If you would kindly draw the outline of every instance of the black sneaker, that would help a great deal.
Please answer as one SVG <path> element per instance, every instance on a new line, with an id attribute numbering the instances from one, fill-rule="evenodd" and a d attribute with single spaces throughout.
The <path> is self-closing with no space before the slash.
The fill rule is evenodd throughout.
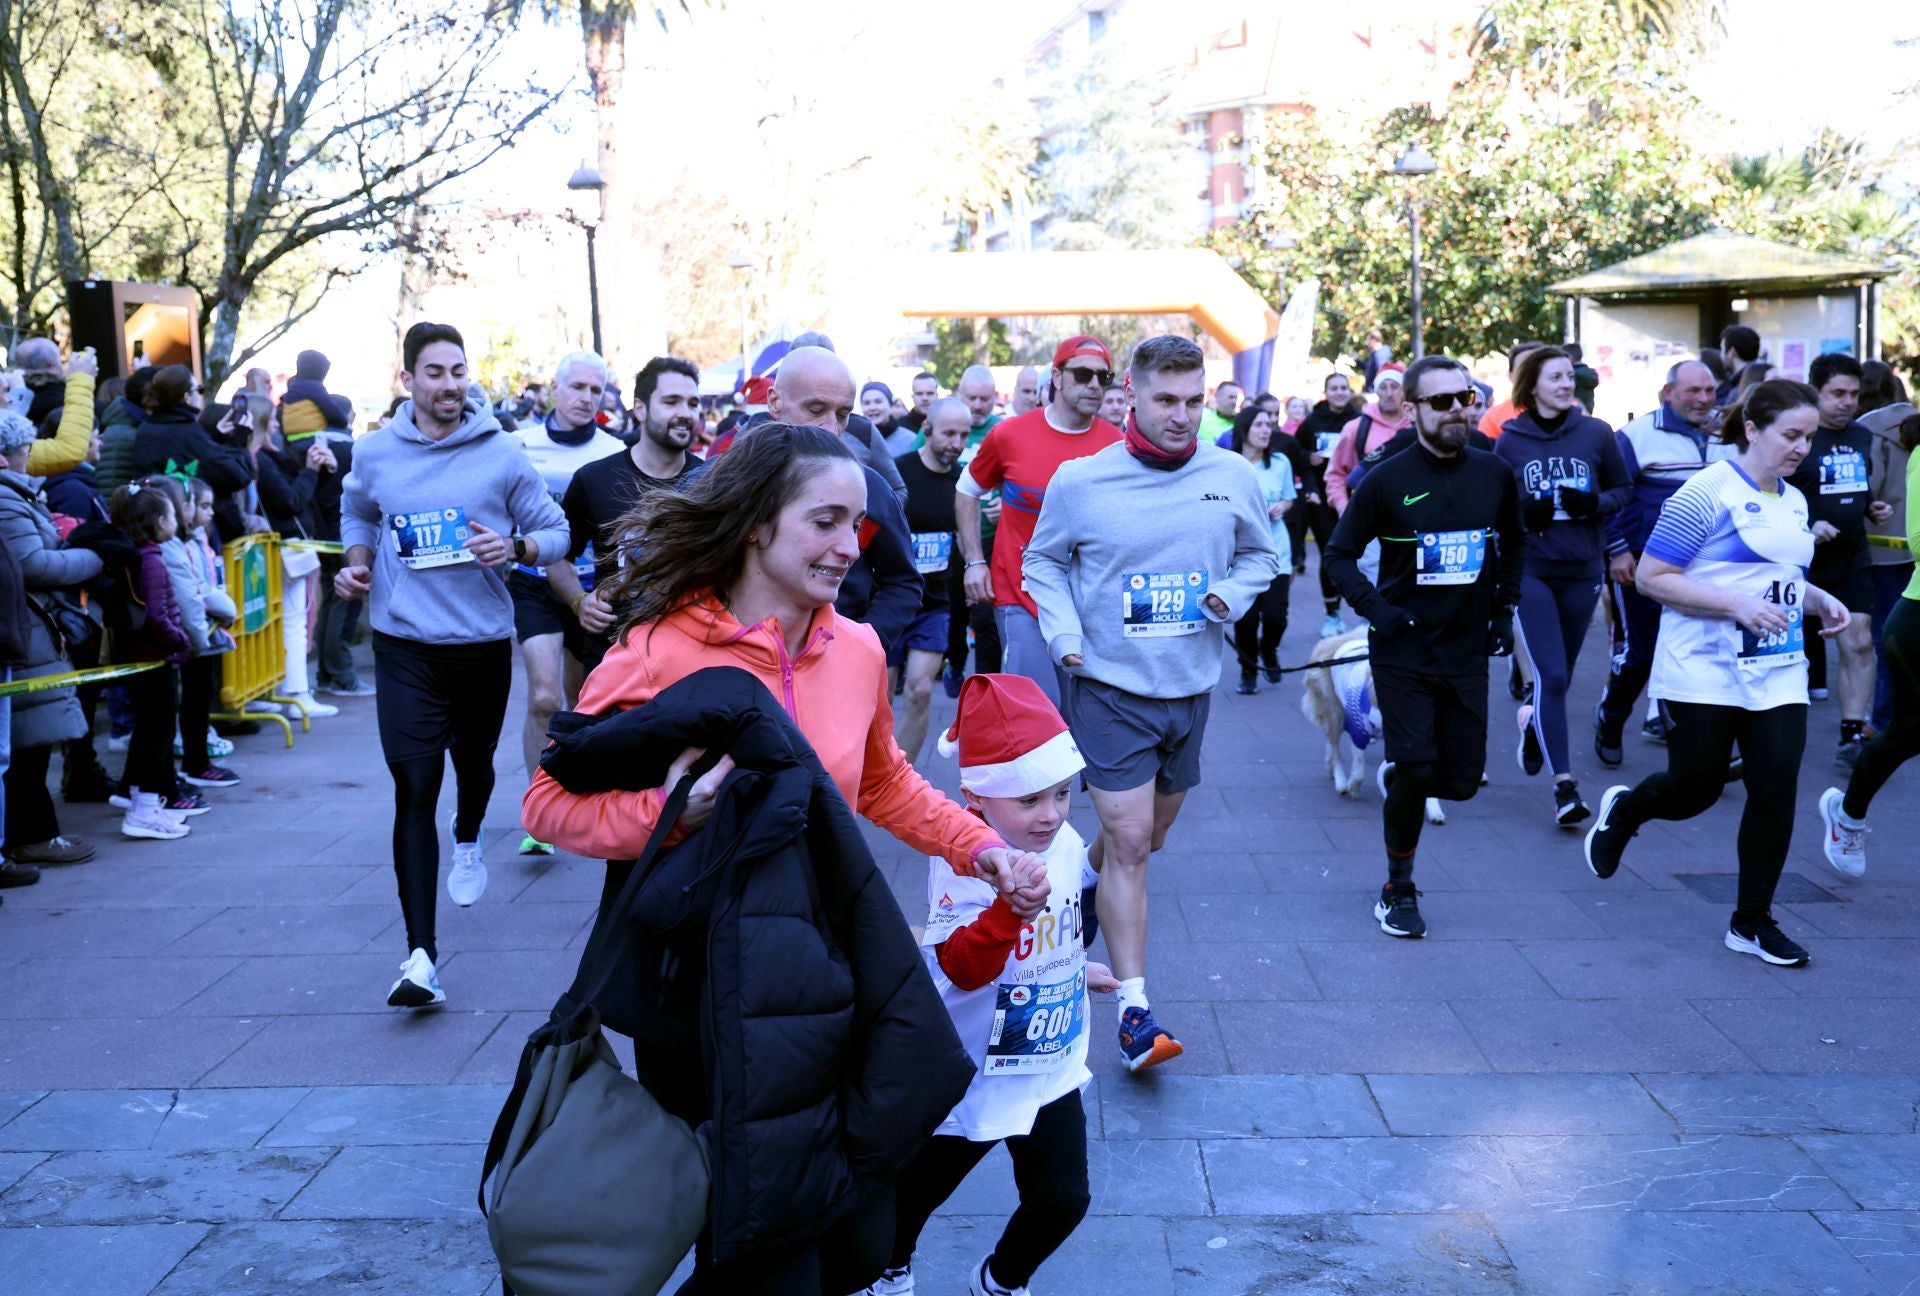
<path id="1" fill-rule="evenodd" d="M 1537 776 L 1545 766 L 1545 754 L 1542 748 L 1535 728 L 1532 723 L 1533 709 L 1530 705 L 1522 705 L 1516 717 L 1521 730 L 1520 743 L 1516 754 L 1519 765 L 1525 775 L 1529 777 Z"/>
<path id="2" fill-rule="evenodd" d="M 1508 687 L 1511 698 L 1516 702 L 1521 702 L 1526 699 L 1528 688 L 1522 674 L 1519 659 L 1515 657 L 1510 660 L 1509 671 Z"/>
<path id="3" fill-rule="evenodd" d="M 1564 828 L 1573 827 L 1591 817 L 1591 811 L 1581 798 L 1575 780 L 1557 781 L 1554 786 L 1555 817 L 1557 825 Z"/>
<path id="4" fill-rule="evenodd" d="M 1623 724 L 1610 724 L 1606 721 L 1602 706 L 1596 706 L 1593 717 L 1594 746 L 1597 759 L 1607 768 L 1618 768 L 1623 762 L 1622 737 Z"/>
<path id="5" fill-rule="evenodd" d="M 68 767 L 63 773 L 61 786 L 63 800 L 70 804 L 81 803 L 106 803 L 115 789 L 114 781 L 97 762 L 90 766 Z"/>
<path id="6" fill-rule="evenodd" d="M 1262 663 L 1262 672 L 1270 685 L 1278 685 L 1282 678 L 1282 669 L 1276 660 L 1268 660 Z"/>
<path id="7" fill-rule="evenodd" d="M 1644 721 L 1641 731 L 1644 738 L 1649 741 L 1664 745 L 1667 740 L 1667 731 L 1664 716 L 1656 715 Z"/>
<path id="8" fill-rule="evenodd" d="M 1619 800 L 1631 790 L 1627 785 L 1615 785 L 1607 790 L 1603 796 L 1597 819 L 1585 838 L 1584 849 L 1587 863 L 1597 878 L 1606 879 L 1614 875 L 1619 865 L 1627 843 L 1636 834 L 1614 825 L 1614 816 Z"/>
<path id="9" fill-rule="evenodd" d="M 1728 949 L 1755 956 L 1772 965 L 1791 967 L 1805 966 L 1809 960 L 1808 952 L 1785 935 L 1769 915 L 1751 923 L 1732 922 L 1723 941 Z"/>
<path id="10" fill-rule="evenodd" d="M 1417 904 L 1418 892 L 1411 883 L 1388 884 L 1383 887 L 1380 899 L 1374 905 L 1374 916 L 1385 934 L 1402 938 L 1421 938 L 1426 934 L 1427 926 L 1420 914 Z"/>
<path id="11" fill-rule="evenodd" d="M 1252 670 L 1245 670 L 1241 672 L 1240 679 L 1235 691 L 1238 695 L 1252 695 L 1258 693 L 1257 673 Z"/>

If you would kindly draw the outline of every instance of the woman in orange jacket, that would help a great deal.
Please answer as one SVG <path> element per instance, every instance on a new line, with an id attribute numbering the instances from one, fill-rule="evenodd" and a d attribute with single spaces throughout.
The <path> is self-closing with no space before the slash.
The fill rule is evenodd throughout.
<path id="1" fill-rule="evenodd" d="M 919 851 L 943 856 L 962 874 L 977 874 L 1005 888 L 1044 885 L 1045 865 L 1025 852 L 1013 852 L 979 819 L 926 783 L 894 741 L 885 655 L 872 629 L 838 615 L 833 602 L 865 539 L 866 480 L 840 440 L 821 429 L 774 424 L 755 429 L 684 492 L 652 492 L 614 529 L 635 539 L 604 594 L 626 612 L 619 640 L 582 686 L 577 710 L 595 714 L 639 706 L 676 681 L 706 666 L 735 666 L 756 676 L 790 713 L 852 809 Z M 627 860 L 642 852 L 665 801 L 666 789 L 572 794 L 540 771 L 522 803 L 528 832 L 581 855 Z M 678 825 L 688 832 L 706 822 L 732 761 L 724 758 L 696 784 Z M 668 774 L 668 790 L 702 753 L 689 749 Z"/>

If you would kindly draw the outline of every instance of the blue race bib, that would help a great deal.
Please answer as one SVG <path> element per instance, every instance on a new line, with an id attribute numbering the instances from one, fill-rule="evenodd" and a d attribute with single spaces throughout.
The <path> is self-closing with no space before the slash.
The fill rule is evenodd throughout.
<path id="1" fill-rule="evenodd" d="M 462 547 L 471 534 L 464 508 L 456 506 L 442 509 L 391 515 L 390 526 L 398 556 L 402 564 L 411 569 L 419 570 L 476 561 L 473 553 Z"/>
<path id="2" fill-rule="evenodd" d="M 998 987 L 994 1018 L 983 1066 L 985 1075 L 1030 1074 L 1055 1070 L 1067 1061 L 1070 1049 L 1085 1030 L 1087 1019 L 1086 973 L 1082 964 L 1068 978 L 1048 984 L 1003 983 Z"/>
<path id="3" fill-rule="evenodd" d="M 1819 492 L 1823 495 L 1866 494 L 1869 488 L 1867 463 L 1865 457 L 1850 448 L 1838 448 L 1821 457 L 1819 464 Z"/>
<path id="4" fill-rule="evenodd" d="M 1123 579 L 1123 633 L 1125 637 L 1166 637 L 1198 633 L 1203 623 L 1202 602 L 1207 594 L 1209 578 L 1205 571 L 1127 574 Z"/>
<path id="5" fill-rule="evenodd" d="M 922 574 L 928 574 L 945 571 L 948 567 L 952 551 L 952 533 L 948 532 L 933 533 L 912 533 L 915 569 Z"/>
<path id="6" fill-rule="evenodd" d="M 1416 550 L 1416 583 L 1420 586 L 1452 586 L 1471 585 L 1477 581 L 1484 566 L 1487 545 L 1485 530 L 1426 532 L 1419 535 Z"/>

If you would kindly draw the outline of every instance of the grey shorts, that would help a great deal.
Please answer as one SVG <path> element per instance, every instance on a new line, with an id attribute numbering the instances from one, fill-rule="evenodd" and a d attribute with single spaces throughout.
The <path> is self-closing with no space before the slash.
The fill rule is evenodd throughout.
<path id="1" fill-rule="evenodd" d="M 1200 782 L 1201 749 L 1211 704 L 1211 693 L 1176 699 L 1143 698 L 1087 677 L 1066 675 L 1064 716 L 1086 764 L 1086 779 L 1092 787 L 1111 792 L 1130 790 L 1152 781 L 1160 794 L 1169 795 L 1188 791 Z"/>
<path id="2" fill-rule="evenodd" d="M 1061 705 L 1059 672 L 1053 662 L 1036 617 L 1019 605 L 996 605 L 993 611 L 1003 650 L 1002 669 L 1005 673 L 1021 675 L 1037 683 L 1057 708 Z"/>

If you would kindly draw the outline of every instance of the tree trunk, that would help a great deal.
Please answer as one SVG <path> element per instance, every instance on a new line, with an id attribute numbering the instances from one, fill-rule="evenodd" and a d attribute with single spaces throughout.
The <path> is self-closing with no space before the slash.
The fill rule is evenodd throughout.
<path id="1" fill-rule="evenodd" d="M 421 250 L 425 224 L 425 205 L 416 203 L 398 219 L 402 256 L 394 322 L 395 335 L 394 362 L 390 395 L 404 395 L 402 352 L 405 333 L 419 317 L 419 302 L 433 282 L 433 267 Z"/>
<path id="2" fill-rule="evenodd" d="M 210 390 L 217 390 L 226 377 L 230 360 L 236 346 L 240 307 L 243 296 L 236 288 L 223 285 L 223 290 L 216 303 L 211 322 L 210 336 L 203 357 L 203 385 Z"/>

